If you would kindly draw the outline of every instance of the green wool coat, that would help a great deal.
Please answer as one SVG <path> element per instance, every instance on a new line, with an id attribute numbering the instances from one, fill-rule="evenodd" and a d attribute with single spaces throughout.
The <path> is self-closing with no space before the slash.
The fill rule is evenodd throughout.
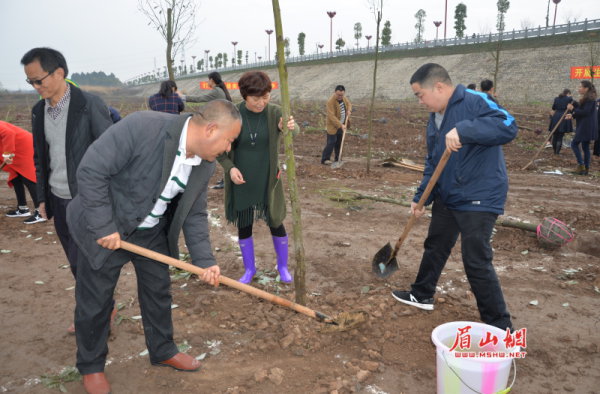
<path id="1" fill-rule="evenodd" d="M 267 224 L 271 227 L 279 227 L 282 223 L 286 215 L 286 206 L 279 166 L 279 151 L 281 131 L 277 126 L 282 115 L 281 107 L 275 104 L 269 103 L 266 107 L 268 123 L 267 123 L 269 134 L 269 165 Z M 236 217 L 230 217 L 230 213 L 233 212 L 233 195 L 232 191 L 233 183 L 230 177 L 230 171 L 234 166 L 235 148 L 236 142 L 233 142 L 231 151 L 220 155 L 217 159 L 224 170 L 225 211 L 229 222 L 233 222 Z M 299 128 L 296 123 L 295 129 L 291 132 L 295 135 L 299 132 Z M 236 106 L 240 108 L 241 103 Z"/>

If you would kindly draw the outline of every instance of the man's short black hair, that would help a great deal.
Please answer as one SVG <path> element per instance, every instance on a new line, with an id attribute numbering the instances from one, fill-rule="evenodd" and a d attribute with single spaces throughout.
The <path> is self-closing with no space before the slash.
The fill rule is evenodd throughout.
<path id="1" fill-rule="evenodd" d="M 410 80 L 410 85 L 417 83 L 422 86 L 428 86 L 432 85 L 437 82 L 441 82 L 448 85 L 452 85 L 451 79 L 446 69 L 438 64 L 432 63 L 428 63 L 421 66 L 412 76 Z"/>
<path id="2" fill-rule="evenodd" d="M 490 91 L 493 87 L 494 86 L 492 81 L 488 79 L 485 79 L 480 82 L 480 88 L 482 92 L 486 92 Z"/>
<path id="3" fill-rule="evenodd" d="M 342 85 L 338 85 L 335 87 L 335 91 L 344 91 L 345 93 L 345 87 Z"/>
<path id="4" fill-rule="evenodd" d="M 37 60 L 40 64 L 43 70 L 49 73 L 54 72 L 58 68 L 62 68 L 64 71 L 64 77 L 66 78 L 68 74 L 68 69 L 66 61 L 63 55 L 58 51 L 54 49 L 46 47 L 40 47 L 38 48 L 34 48 L 29 51 L 22 57 L 21 64 L 25 66 Z"/>
<path id="5" fill-rule="evenodd" d="M 469 84 L 467 85 L 467 89 L 476 90 L 476 84 L 474 83 Z"/>
<path id="6" fill-rule="evenodd" d="M 222 99 L 217 99 L 209 102 L 200 109 L 194 112 L 193 120 L 199 124 L 203 124 L 207 122 L 219 123 L 234 121 L 242 121 L 241 115 L 237 107 L 230 101 Z"/>

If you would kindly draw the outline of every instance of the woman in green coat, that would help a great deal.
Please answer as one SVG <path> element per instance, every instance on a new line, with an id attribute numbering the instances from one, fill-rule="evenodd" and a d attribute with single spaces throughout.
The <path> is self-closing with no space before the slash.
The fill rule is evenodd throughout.
<path id="1" fill-rule="evenodd" d="M 250 283 L 256 272 L 254 249 L 252 234 L 253 223 L 259 219 L 265 220 L 270 229 L 277 258 L 277 267 L 282 281 L 288 283 L 293 280 L 287 268 L 288 262 L 288 237 L 283 223 L 286 213 L 286 206 L 278 159 L 279 144 L 282 127 L 282 114 L 280 106 L 270 103 L 271 80 L 263 71 L 250 71 L 243 74 L 238 83 L 240 92 L 244 100 L 238 105 L 242 118 L 242 131 L 232 145 L 231 151 L 220 156 L 218 160 L 224 169 L 225 179 L 225 211 L 228 222 L 235 224 L 238 228 L 239 243 L 246 273 L 238 280 L 243 283 Z M 287 124 L 288 130 L 299 131 L 291 115 Z"/>

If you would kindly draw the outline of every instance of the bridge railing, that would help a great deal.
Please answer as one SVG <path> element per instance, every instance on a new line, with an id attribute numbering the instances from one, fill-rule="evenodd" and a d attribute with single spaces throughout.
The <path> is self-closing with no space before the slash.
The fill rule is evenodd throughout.
<path id="1" fill-rule="evenodd" d="M 456 37 L 452 38 L 428 40 L 417 43 L 413 42 L 398 43 L 386 46 L 380 46 L 379 50 L 383 52 L 409 50 L 413 49 L 478 44 L 492 42 L 517 40 L 522 39 L 567 34 L 600 29 L 600 19 L 588 20 L 552 26 L 532 28 L 520 30 L 505 31 L 502 33 L 474 34 L 460 38 Z M 342 57 L 375 53 L 375 47 L 370 45 L 365 47 L 343 49 L 332 52 L 322 52 L 314 54 L 307 54 L 300 56 L 286 57 L 286 64 L 307 62 Z M 256 62 L 210 69 L 205 71 L 198 71 L 181 73 L 176 75 L 178 79 L 184 79 L 202 77 L 215 70 L 222 72 L 241 71 L 258 68 L 276 66 L 278 62 L 274 60 L 263 60 Z M 124 81 L 129 85 L 141 85 L 159 82 L 167 79 L 158 73 L 148 72 Z"/>

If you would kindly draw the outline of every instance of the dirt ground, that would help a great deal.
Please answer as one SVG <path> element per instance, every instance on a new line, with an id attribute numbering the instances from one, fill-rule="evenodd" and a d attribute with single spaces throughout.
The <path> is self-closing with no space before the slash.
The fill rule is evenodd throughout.
<path id="1" fill-rule="evenodd" d="M 200 373 L 183 373 L 151 366 L 147 357 L 136 292 L 136 280 L 131 264 L 124 268 L 115 296 L 119 308 L 118 321 L 111 334 L 106 372 L 115 393 L 173 393 L 177 392 L 234 393 L 434 393 L 436 386 L 435 349 L 431 341 L 431 330 L 446 321 L 480 321 L 463 269 L 459 244 L 455 247 L 439 282 L 434 311 L 424 311 L 400 304 L 390 296 L 391 289 L 408 289 L 416 274 L 429 221 L 425 216 L 418 221 L 399 253 L 400 270 L 384 281 L 371 274 L 371 259 L 385 243 L 396 241 L 409 217 L 406 207 L 369 200 L 334 201 L 328 198 L 334 188 L 397 199 L 410 199 L 422 175 L 414 170 L 381 167 L 383 157 L 408 158 L 422 165 L 426 113 L 413 102 L 381 103 L 375 113 L 373 155 L 370 174 L 366 172 L 367 104 L 356 103 L 352 134 L 346 139 L 344 165 L 338 170 L 318 164 L 324 141 L 323 103 L 294 103 L 294 115 L 304 131 L 294 140 L 307 268 L 308 307 L 333 316 L 341 312 L 364 311 L 369 315 L 365 323 L 342 333 L 305 316 L 225 287 L 210 288 L 193 277 L 175 276 L 172 283 L 175 339 L 192 357 L 204 356 Z M 505 216 L 538 224 L 546 216 L 558 217 L 576 230 L 576 241 L 558 249 L 543 249 L 532 232 L 497 225 L 493 238 L 494 262 L 515 327 L 527 329 L 527 358 L 518 360 L 514 393 L 600 393 L 599 313 L 600 299 L 600 237 L 597 232 L 600 221 L 600 162 L 594 156 L 591 176 L 569 175 L 576 163 L 568 148 L 556 157 L 546 148 L 533 168 L 521 171 L 545 138 L 534 130 L 547 130 L 546 108 L 508 106 L 522 128 L 517 139 L 504 148 L 511 181 Z M 75 364 L 75 338 L 65 332 L 72 320 L 74 304 L 74 282 L 51 222 L 25 226 L 21 220 L 0 216 L 0 258 L 2 285 L 0 289 L 0 360 L 0 392 L 47 393 L 59 390 L 48 386 L 48 378 L 58 382 L 61 371 Z M 221 190 L 210 190 L 211 237 L 215 254 L 224 275 L 238 279 L 243 270 L 234 227 L 225 223 Z M 252 285 L 293 300 L 295 288 L 275 281 L 275 255 L 266 225 L 257 225 L 255 234 L 257 261 L 261 273 Z M 0 117 L 30 130 L 28 107 L 35 101 L 33 97 L 14 97 L 0 100 Z M 139 99 L 107 97 L 107 101 L 120 109 L 123 115 L 143 107 Z M 0 179 L 0 212 L 15 206 L 14 192 L 7 187 L 5 172 Z M 81 381 L 65 381 L 62 387 L 69 392 L 83 393 Z M 289 233 L 292 229 L 290 214 L 285 223 Z M 561 170 L 562 175 L 543 172 Z M 221 177 L 220 168 L 212 181 Z"/>

